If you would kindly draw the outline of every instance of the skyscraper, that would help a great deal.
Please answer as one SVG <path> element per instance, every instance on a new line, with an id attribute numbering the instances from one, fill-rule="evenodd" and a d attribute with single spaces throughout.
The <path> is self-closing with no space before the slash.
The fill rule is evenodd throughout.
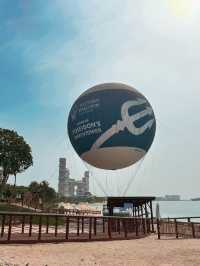
<path id="1" fill-rule="evenodd" d="M 85 171 L 84 176 L 82 180 L 83 184 L 84 182 L 85 193 L 89 193 L 89 171 Z"/>
<path id="2" fill-rule="evenodd" d="M 61 179 L 65 178 L 66 172 L 66 158 L 60 158 L 59 161 L 59 179 Z"/>
<path id="3" fill-rule="evenodd" d="M 69 175 L 70 175 L 69 169 L 66 168 L 66 158 L 60 158 L 59 161 L 59 176 L 58 189 L 58 193 L 64 196 L 66 194 L 65 189 L 67 180 L 69 179 Z"/>
<path id="4" fill-rule="evenodd" d="M 85 171 L 84 176 L 82 179 L 83 180 L 77 180 L 70 178 L 70 172 L 68 168 L 66 168 L 66 158 L 60 158 L 59 161 L 59 176 L 58 189 L 58 193 L 62 196 L 68 197 L 79 196 L 87 196 L 89 193 L 89 171 Z"/>

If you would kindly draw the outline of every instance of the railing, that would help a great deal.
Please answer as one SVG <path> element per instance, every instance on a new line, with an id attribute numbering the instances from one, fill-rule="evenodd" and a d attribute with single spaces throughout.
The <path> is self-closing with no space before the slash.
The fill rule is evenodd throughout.
<path id="1" fill-rule="evenodd" d="M 200 238 L 200 222 L 193 221 L 191 220 L 195 220 L 200 219 L 200 217 L 177 217 L 175 218 L 171 218 L 157 219 L 157 229 L 158 239 L 160 239 L 162 235 L 175 236 L 173 237 L 180 238 Z"/>
<path id="2" fill-rule="evenodd" d="M 73 216 L 76 215 L 80 216 L 85 215 L 98 216 L 102 215 L 102 212 L 99 210 L 82 209 L 82 210 L 77 209 L 73 208 L 74 209 L 64 208 L 44 208 L 43 206 L 39 205 L 29 205 L 21 204 L 21 202 L 17 204 L 16 202 L 12 202 L 11 204 L 17 206 L 29 208 L 37 212 L 49 213 L 53 213 L 69 215 Z"/>
<path id="3" fill-rule="evenodd" d="M 89 216 L 87 215 L 92 216 L 100 216 L 102 214 L 100 210 L 84 210 L 74 209 L 58 208 L 60 209 L 55 208 L 53 209 L 43 209 L 44 212 L 49 213 L 55 213 L 68 215 L 75 216 L 73 215 L 82 216 L 86 216 L 84 215 Z"/>
<path id="4" fill-rule="evenodd" d="M 150 219 L 143 218 L 115 217 L 105 217 L 83 216 L 71 216 L 60 214 L 34 213 L 0 212 L 0 243 L 24 243 L 47 242 L 77 241 L 107 240 L 124 239 L 130 239 L 142 237 L 150 233 Z"/>

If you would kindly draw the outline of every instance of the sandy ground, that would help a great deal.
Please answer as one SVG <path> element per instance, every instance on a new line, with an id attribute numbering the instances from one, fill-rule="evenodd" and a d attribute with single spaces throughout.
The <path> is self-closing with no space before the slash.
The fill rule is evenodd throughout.
<path id="1" fill-rule="evenodd" d="M 13 265 L 46 266 L 44 265 L 53 266 L 78 265 L 82 266 L 85 265 L 89 266 L 98 265 L 109 266 L 121 265 L 126 266 L 130 265 L 153 266 L 191 266 L 200 266 L 200 240 L 196 239 L 167 239 L 157 240 L 156 236 L 151 236 L 146 238 L 134 240 L 113 241 L 105 242 L 70 243 L 54 244 L 16 245 L 0 245 L 0 265 Z"/>

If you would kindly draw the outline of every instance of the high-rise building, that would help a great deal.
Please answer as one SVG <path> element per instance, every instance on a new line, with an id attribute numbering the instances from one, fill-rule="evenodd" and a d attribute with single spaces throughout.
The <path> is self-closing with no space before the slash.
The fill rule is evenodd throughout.
<path id="1" fill-rule="evenodd" d="M 59 161 L 59 176 L 58 189 L 58 193 L 62 196 L 68 197 L 77 196 L 85 196 L 89 194 L 89 171 L 85 171 L 84 176 L 82 179 L 83 180 L 77 180 L 70 178 L 70 172 L 68 168 L 66 168 L 66 158 L 60 158 Z"/>
<path id="2" fill-rule="evenodd" d="M 66 194 L 65 193 L 65 185 L 68 178 L 69 180 L 69 176 L 70 174 L 69 169 L 66 168 L 66 158 L 60 158 L 59 161 L 59 177 L 58 188 L 58 192 L 62 195 Z"/>
<path id="3" fill-rule="evenodd" d="M 66 174 L 66 158 L 60 158 L 59 161 L 59 178 L 61 179 L 65 178 Z"/>
<path id="4" fill-rule="evenodd" d="M 84 184 L 85 193 L 89 193 L 89 171 L 85 171 L 84 176 L 82 180 Z"/>

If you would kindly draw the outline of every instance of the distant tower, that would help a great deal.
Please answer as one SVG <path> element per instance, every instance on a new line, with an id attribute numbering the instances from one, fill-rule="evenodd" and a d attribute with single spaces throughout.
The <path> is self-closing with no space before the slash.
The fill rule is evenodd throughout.
<path id="1" fill-rule="evenodd" d="M 67 197 L 82 196 L 87 196 L 89 193 L 89 171 L 85 171 L 84 175 L 82 179 L 83 180 L 76 180 L 72 178 L 70 178 L 70 172 L 68 168 L 66 168 L 66 158 L 59 158 L 59 168 L 58 187 L 58 192 L 60 195 L 61 196 Z"/>
<path id="2" fill-rule="evenodd" d="M 65 191 L 66 183 L 67 179 L 69 179 L 69 175 L 70 175 L 69 169 L 66 168 L 66 158 L 60 158 L 59 161 L 59 176 L 58 189 L 58 193 L 63 196 L 65 195 Z"/>
<path id="3" fill-rule="evenodd" d="M 88 194 L 89 192 L 89 171 L 85 171 L 84 174 L 83 181 L 85 189 L 85 194 Z"/>
<path id="4" fill-rule="evenodd" d="M 66 170 L 66 158 L 60 158 L 59 161 L 59 179 L 61 179 L 65 178 Z"/>

